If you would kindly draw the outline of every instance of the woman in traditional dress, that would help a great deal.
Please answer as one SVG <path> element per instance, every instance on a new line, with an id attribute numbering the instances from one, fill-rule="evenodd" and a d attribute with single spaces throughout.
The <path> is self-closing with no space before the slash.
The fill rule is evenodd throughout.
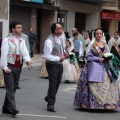
<path id="1" fill-rule="evenodd" d="M 118 107 L 119 107 L 119 95 L 118 90 L 119 90 L 117 78 L 118 78 L 118 75 L 110 64 L 110 60 L 107 60 L 107 58 L 105 58 L 105 54 L 110 54 L 109 51 L 108 45 L 102 42 L 102 37 L 103 33 L 101 29 L 96 29 L 95 32 L 95 41 L 90 44 L 89 45 L 87 52 L 85 57 L 87 62 L 86 65 L 82 71 L 78 83 L 75 95 L 74 102 L 74 106 L 81 108 L 90 109 L 114 109 Z M 112 71 L 112 75 L 111 73 Z"/>
<path id="2" fill-rule="evenodd" d="M 110 52 L 114 54 L 118 59 L 120 62 L 120 40 L 119 33 L 117 32 L 115 32 L 113 37 L 109 40 L 108 44 L 109 46 Z M 120 65 L 119 66 L 120 68 Z"/>
<path id="3" fill-rule="evenodd" d="M 84 33 L 83 37 L 84 39 L 85 47 L 84 45 L 84 49 L 83 62 L 84 60 L 84 59 L 86 52 L 88 46 L 90 42 L 90 39 L 88 33 Z M 84 64 L 85 64 L 85 63 L 84 62 Z"/>
<path id="4" fill-rule="evenodd" d="M 43 55 L 43 59 L 40 71 L 40 77 L 43 78 L 48 78 L 48 73 L 46 69 L 46 63 L 45 65 L 46 61 L 44 57 Z"/>
<path id="5" fill-rule="evenodd" d="M 78 81 L 80 73 L 80 71 L 77 61 L 74 51 L 74 47 L 73 46 L 69 40 L 66 40 L 66 51 L 67 57 L 66 58 L 63 62 L 63 73 L 62 80 L 67 82 L 72 81 Z"/>

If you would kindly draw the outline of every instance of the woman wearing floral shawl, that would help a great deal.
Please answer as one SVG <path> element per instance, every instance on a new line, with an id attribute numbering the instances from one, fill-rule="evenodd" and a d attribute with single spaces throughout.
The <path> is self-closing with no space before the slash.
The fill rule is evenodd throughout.
<path id="1" fill-rule="evenodd" d="M 115 32 L 113 37 L 109 40 L 108 45 L 111 53 L 113 53 L 117 58 L 119 62 L 120 60 L 120 37 L 118 32 Z M 117 63 L 119 63 L 118 66 L 120 69 L 120 62 Z M 116 67 L 115 64 L 114 66 Z"/>
<path id="2" fill-rule="evenodd" d="M 81 73 L 80 78 L 78 82 L 74 100 L 74 106 L 81 108 L 90 109 L 116 109 L 120 104 L 119 92 L 118 80 L 117 82 L 118 75 L 110 63 L 110 59 L 114 58 L 113 57 L 109 52 L 109 50 L 107 44 L 103 43 L 102 40 L 103 31 L 100 29 L 96 29 L 94 34 L 95 36 L 95 41 L 90 43 L 89 45 L 86 54 L 85 58 L 87 62 L 86 65 Z M 105 56 L 108 55 L 109 55 L 109 57 Z"/>

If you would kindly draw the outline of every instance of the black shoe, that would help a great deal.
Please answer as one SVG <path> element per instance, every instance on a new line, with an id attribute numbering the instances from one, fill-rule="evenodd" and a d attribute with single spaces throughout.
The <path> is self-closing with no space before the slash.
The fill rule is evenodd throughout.
<path id="1" fill-rule="evenodd" d="M 2 109 L 2 113 L 7 114 L 12 114 L 12 111 L 8 109 Z"/>
<path id="2" fill-rule="evenodd" d="M 47 111 L 52 112 L 57 112 L 53 109 L 55 108 L 47 108 Z"/>
<path id="3" fill-rule="evenodd" d="M 12 115 L 14 116 L 19 113 L 19 110 L 12 110 Z"/>
<path id="4" fill-rule="evenodd" d="M 18 84 L 17 89 L 20 89 L 20 86 Z"/>
<path id="5" fill-rule="evenodd" d="M 43 99 L 47 102 L 48 102 L 48 98 L 47 96 Z"/>

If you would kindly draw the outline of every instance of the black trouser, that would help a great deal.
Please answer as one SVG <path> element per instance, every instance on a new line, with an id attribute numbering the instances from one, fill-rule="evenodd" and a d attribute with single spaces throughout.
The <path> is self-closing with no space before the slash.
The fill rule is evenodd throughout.
<path id="1" fill-rule="evenodd" d="M 12 70 L 12 72 L 10 73 L 5 73 L 3 69 L 4 77 L 4 79 L 6 91 L 5 99 L 3 107 L 3 109 L 12 109 L 10 110 L 16 109 L 15 94 L 18 83 L 20 76 L 20 68 L 10 67 L 8 68 Z"/>
<path id="2" fill-rule="evenodd" d="M 58 90 L 62 77 L 63 69 L 63 65 L 62 64 L 58 64 L 46 63 L 46 68 L 48 73 L 49 79 L 49 85 L 47 97 L 48 99 L 48 105 L 46 106 L 53 106 L 54 107 L 55 102 L 56 98 L 56 94 Z"/>
<path id="3" fill-rule="evenodd" d="M 80 64 L 79 61 L 79 52 L 75 52 L 75 56 L 76 54 L 78 64 Z"/>

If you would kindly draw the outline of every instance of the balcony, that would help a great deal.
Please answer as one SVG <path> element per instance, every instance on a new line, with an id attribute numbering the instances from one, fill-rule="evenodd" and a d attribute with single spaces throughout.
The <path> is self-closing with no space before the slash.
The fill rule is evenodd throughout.
<path id="1" fill-rule="evenodd" d="M 120 0 L 101 0 L 103 1 L 102 4 L 102 9 L 105 10 L 117 10 L 115 11 L 119 10 L 119 6 Z"/>

